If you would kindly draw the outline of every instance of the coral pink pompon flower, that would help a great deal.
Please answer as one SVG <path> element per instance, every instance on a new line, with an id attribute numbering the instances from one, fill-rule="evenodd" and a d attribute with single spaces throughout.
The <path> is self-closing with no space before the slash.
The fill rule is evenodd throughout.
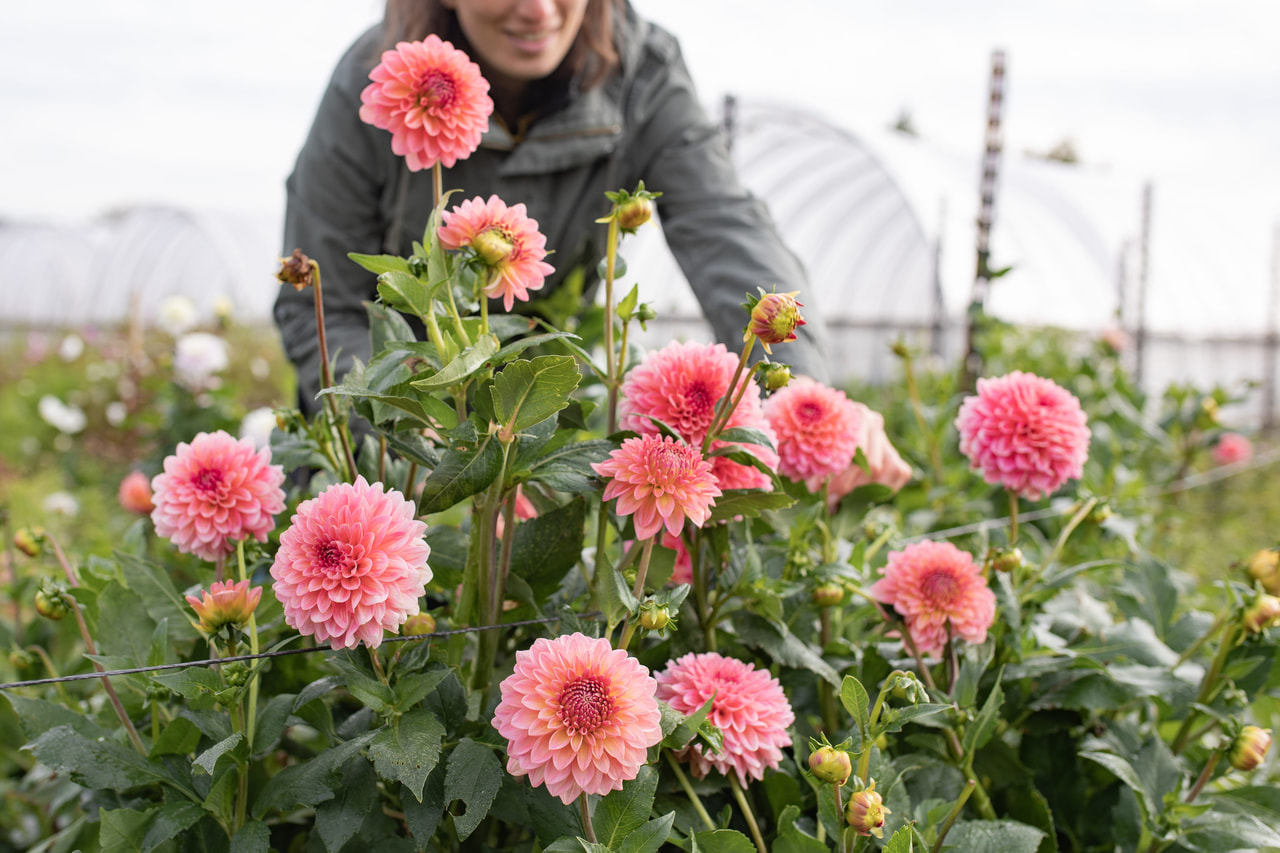
<path id="1" fill-rule="evenodd" d="M 201 591 L 200 597 L 189 595 L 185 597 L 197 615 L 200 629 L 208 634 L 214 634 L 227 624 L 239 628 L 246 624 L 258 605 L 262 594 L 262 587 L 250 587 L 248 579 L 235 583 L 224 581 L 215 581 L 207 591 Z"/>
<path id="2" fill-rule="evenodd" d="M 876 600 L 892 606 L 904 618 L 910 639 L 921 654 L 940 655 L 948 639 L 948 623 L 953 634 L 975 644 L 984 642 L 995 615 L 995 599 L 972 556 L 949 543 L 926 541 L 906 546 L 901 552 L 890 552 L 887 564 L 882 570 L 883 577 L 871 586 L 869 592 Z"/>
<path id="3" fill-rule="evenodd" d="M 528 217 L 523 202 L 509 207 L 495 194 L 486 201 L 478 197 L 467 201 L 442 214 L 443 224 L 437 231 L 443 248 L 454 250 L 470 246 L 491 271 L 485 290 L 487 296 L 503 299 L 504 310 L 510 311 L 515 300 L 529 301 L 529 290 L 540 290 L 554 268 L 544 261 L 546 239 L 538 230 L 538 222 Z"/>
<path id="4" fill-rule="evenodd" d="M 270 449 L 257 450 L 250 439 L 237 440 L 223 430 L 212 433 L 200 433 L 189 443 L 180 443 L 174 454 L 165 459 L 163 472 L 152 479 L 154 509 L 150 513 L 158 536 L 169 538 L 179 550 L 212 561 L 233 553 L 236 541 L 253 537 L 263 543 L 275 525 L 274 515 L 284 510 L 283 469 L 278 465 L 270 465 Z"/>
<path id="5" fill-rule="evenodd" d="M 805 482 L 811 492 L 817 492 L 825 478 L 844 471 L 849 465 L 856 450 L 859 433 L 859 411 L 843 392 L 812 381 L 796 380 L 770 397 L 764 404 L 764 415 L 778 437 L 779 472 L 790 479 Z"/>
<path id="6" fill-rule="evenodd" d="M 382 54 L 381 61 L 370 73 L 371 82 L 361 93 L 360 118 L 367 123 L 392 132 L 392 151 L 403 157 L 412 171 L 430 168 L 438 162 L 447 168 L 474 152 L 488 126 L 493 104 L 488 94 L 489 86 L 477 66 L 461 51 L 433 34 L 420 42 L 402 42 Z"/>
<path id="7" fill-rule="evenodd" d="M 977 395 L 968 397 L 962 403 L 956 422 L 960 437 L 960 449 L 970 460 L 972 470 L 981 470 L 984 479 L 1029 499 L 1039 499 L 1055 491 L 1068 479 L 1081 477 L 1091 434 L 1086 424 L 1086 417 L 1076 397 L 1050 380 L 1015 370 L 1003 377 L 977 380 Z"/>
<path id="8" fill-rule="evenodd" d="M 299 506 L 289 528 L 281 535 L 280 546 L 271 569 L 275 593 L 284 608 L 286 622 L 304 635 L 313 635 L 318 642 L 329 641 L 334 648 L 351 648 L 361 642 L 374 649 L 381 644 L 384 630 L 394 632 L 408 617 L 419 613 L 418 601 L 433 575 L 426 562 L 431 550 L 423 538 L 427 526 L 414 518 L 414 505 L 393 489 L 384 493 L 382 483 L 370 484 L 359 476 L 354 484 L 338 483 Z"/>
<path id="9" fill-rule="evenodd" d="M 548 792 L 569 805 L 583 793 L 601 795 L 622 788 L 624 782 L 634 778 L 647 760 L 647 749 L 662 740 L 660 709 L 655 699 L 656 684 L 646 668 L 621 650 L 614 650 L 608 641 L 577 633 L 552 639 L 538 638 L 530 649 L 517 652 L 514 672 L 500 684 L 501 699 L 495 710 L 493 725 L 508 741 L 508 771 L 515 776 L 527 775 L 534 786 L 545 785 Z"/>
<path id="10" fill-rule="evenodd" d="M 697 450 L 667 436 L 648 435 L 638 438 L 629 438 L 603 462 L 592 464 L 593 469 L 602 476 L 611 478 L 601 498 L 606 501 L 618 498 L 617 510 L 620 515 L 632 515 L 637 540 L 648 539 L 665 528 L 671 534 L 680 535 L 686 518 L 699 527 L 708 519 L 715 498 L 721 494 L 712 475 L 712 467 Z"/>
<path id="11" fill-rule="evenodd" d="M 726 775 L 732 771 L 744 787 L 752 779 L 762 780 L 765 770 L 777 768 L 782 756 L 781 750 L 792 742 L 787 729 L 794 721 L 794 713 L 778 681 L 767 673 L 739 660 L 710 652 L 699 654 L 689 653 L 670 664 L 666 670 L 656 676 L 658 684 L 657 696 L 677 711 L 686 715 L 698 710 L 714 695 L 714 701 L 707 719 L 722 731 L 724 747 L 718 752 L 707 754 L 699 742 L 685 748 L 676 757 L 688 762 L 695 778 L 704 778 L 712 768 Z"/>

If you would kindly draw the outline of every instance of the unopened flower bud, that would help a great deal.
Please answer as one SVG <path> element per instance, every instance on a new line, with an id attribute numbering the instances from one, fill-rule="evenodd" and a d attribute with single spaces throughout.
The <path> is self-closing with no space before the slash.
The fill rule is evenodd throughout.
<path id="1" fill-rule="evenodd" d="M 1268 752 L 1271 744 L 1271 731 L 1247 724 L 1240 731 L 1232 743 L 1229 752 L 1229 759 L 1231 764 L 1235 769 L 1247 772 L 1254 770 L 1260 765 Z"/>
<path id="2" fill-rule="evenodd" d="M 36 656 L 31 652 L 25 649 L 15 647 L 10 649 L 8 656 L 9 664 L 16 670 L 24 670 L 33 666 L 36 662 Z"/>
<path id="3" fill-rule="evenodd" d="M 1090 521 L 1095 524 L 1101 524 L 1108 520 L 1113 515 L 1113 511 L 1110 505 L 1105 503 L 1099 503 L 1090 515 Z"/>
<path id="4" fill-rule="evenodd" d="M 618 205 L 616 213 L 619 228 L 625 232 L 632 233 L 651 219 L 654 211 L 654 203 L 646 196 L 634 196 Z"/>
<path id="5" fill-rule="evenodd" d="M 21 528 L 15 532 L 13 542 L 16 548 L 29 557 L 38 557 L 42 550 L 43 531 L 38 528 Z"/>
<path id="6" fill-rule="evenodd" d="M 514 243 L 501 228 L 489 228 L 475 236 L 471 241 L 470 245 L 482 261 L 491 267 L 497 266 L 510 258 L 514 250 Z"/>
<path id="7" fill-rule="evenodd" d="M 806 324 L 799 310 L 803 305 L 795 300 L 796 292 L 787 293 L 769 293 L 762 296 L 751 305 L 750 320 L 744 340 L 748 340 L 754 335 L 763 345 L 766 353 L 771 353 L 770 345 L 796 340 L 796 327 Z"/>
<path id="8" fill-rule="evenodd" d="M 250 673 L 250 668 L 246 662 L 240 661 L 232 661 L 221 665 L 220 669 L 224 679 L 228 687 L 235 688 L 242 687 L 247 683 Z"/>
<path id="9" fill-rule="evenodd" d="M 775 391 L 787 386 L 792 378 L 790 367 L 784 364 L 771 364 L 764 370 L 764 383 L 767 390 L 771 391 Z"/>
<path id="10" fill-rule="evenodd" d="M 49 586 L 42 586 L 35 594 L 34 602 L 36 611 L 42 616 L 54 621 L 60 621 L 70 610 L 69 606 L 61 592 Z"/>
<path id="11" fill-rule="evenodd" d="M 1201 402 L 1201 410 L 1207 416 L 1211 422 L 1216 423 L 1217 421 L 1219 406 L 1216 400 L 1211 397 L 1204 397 Z"/>
<path id="12" fill-rule="evenodd" d="M 842 603 L 844 596 L 844 590 L 842 586 L 832 581 L 818 586 L 811 592 L 811 598 L 814 604 L 820 607 L 827 607 L 836 606 Z"/>
<path id="13" fill-rule="evenodd" d="M 1269 594 L 1262 594 L 1245 610 L 1242 620 L 1243 627 L 1250 633 L 1257 634 L 1280 622 L 1280 598 Z"/>
<path id="14" fill-rule="evenodd" d="M 838 785 L 844 785 L 853 771 L 849 753 L 831 746 L 824 746 L 810 753 L 808 761 L 810 769 L 818 779 Z"/>
<path id="15" fill-rule="evenodd" d="M 863 836 L 873 835 L 879 838 L 883 837 L 882 828 L 887 814 L 891 813 L 889 809 L 885 808 L 880 794 L 875 791 L 874 779 L 866 789 L 851 794 L 846 809 L 846 823 Z"/>
<path id="16" fill-rule="evenodd" d="M 207 591 L 202 591 L 201 596 L 186 596 L 187 602 L 191 605 L 199 620 L 199 627 L 204 633 L 213 635 L 226 626 L 241 628 L 248 622 L 261 599 L 262 587 L 250 588 L 248 579 L 236 583 L 215 581 Z"/>
<path id="17" fill-rule="evenodd" d="M 1021 567 L 1024 563 L 1023 555 L 1020 549 L 1015 547 L 1011 549 L 998 548 L 991 551 L 988 558 L 989 564 L 994 571 L 1006 573 L 1011 572 Z"/>
<path id="18" fill-rule="evenodd" d="M 633 316 L 643 327 L 645 323 L 652 321 L 657 318 L 658 314 L 652 303 L 645 302 L 637 305 Z"/>
<path id="19" fill-rule="evenodd" d="M 401 636 L 414 636 L 430 634 L 435 632 L 437 625 L 435 618 L 430 613 L 420 612 L 409 617 L 401 627 Z"/>
<path id="20" fill-rule="evenodd" d="M 639 621 L 641 627 L 649 631 L 660 631 L 666 628 L 671 622 L 671 615 L 668 607 L 650 602 L 646 602 L 647 606 L 643 606 L 640 612 Z"/>
<path id="21" fill-rule="evenodd" d="M 1250 558 L 1247 564 L 1248 571 L 1251 577 L 1259 582 L 1268 593 L 1280 595 L 1280 549 L 1271 548 L 1257 551 Z"/>
<path id="22" fill-rule="evenodd" d="M 281 259 L 281 268 L 276 274 L 276 278 L 282 282 L 292 284 L 296 290 L 300 291 L 314 284 L 315 272 L 315 263 L 299 249 L 295 249 L 290 258 Z"/>

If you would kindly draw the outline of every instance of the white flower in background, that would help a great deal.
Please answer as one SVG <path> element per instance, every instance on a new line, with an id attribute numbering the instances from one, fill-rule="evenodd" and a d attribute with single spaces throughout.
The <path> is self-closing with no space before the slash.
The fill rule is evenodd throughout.
<path id="1" fill-rule="evenodd" d="M 225 324 L 232 320 L 234 312 L 234 304 L 230 298 L 225 295 L 221 295 L 214 300 L 213 309 L 215 315 L 219 321 Z"/>
<path id="2" fill-rule="evenodd" d="M 216 374 L 227 368 L 229 362 L 226 343 L 222 338 L 208 333 L 197 332 L 184 335 L 176 342 L 174 361 L 174 367 L 177 381 L 193 392 L 217 386 Z"/>
<path id="3" fill-rule="evenodd" d="M 105 406 L 105 416 L 108 424 L 114 427 L 118 427 L 122 426 L 127 418 L 128 411 L 125 403 L 121 401 L 113 401 Z"/>
<path id="4" fill-rule="evenodd" d="M 79 511 L 79 503 L 73 495 L 65 491 L 58 491 L 47 495 L 42 503 L 42 507 L 45 512 L 59 514 L 69 517 L 75 517 Z"/>
<path id="5" fill-rule="evenodd" d="M 250 438 L 258 450 L 269 446 L 271 433 L 276 427 L 276 417 L 274 411 L 266 406 L 250 411 L 243 420 L 239 432 L 240 438 Z"/>
<path id="6" fill-rule="evenodd" d="M 260 380 L 266 380 L 270 374 L 270 366 L 266 359 L 260 356 L 255 356 L 250 362 L 250 371 L 254 378 Z"/>
<path id="7" fill-rule="evenodd" d="M 75 361 L 83 354 L 85 347 L 83 339 L 75 333 L 71 333 L 62 339 L 59 345 L 58 352 L 60 358 L 65 362 Z"/>
<path id="8" fill-rule="evenodd" d="M 161 300 L 157 316 L 157 323 L 161 329 L 176 337 L 180 336 L 195 326 L 197 321 L 197 313 L 195 303 L 186 296 L 178 295 L 173 295 Z"/>
<path id="9" fill-rule="evenodd" d="M 54 395 L 43 395 L 37 405 L 39 416 L 47 423 L 64 434 L 71 435 L 78 433 L 85 428 L 87 420 L 84 412 L 79 407 L 68 405 Z"/>

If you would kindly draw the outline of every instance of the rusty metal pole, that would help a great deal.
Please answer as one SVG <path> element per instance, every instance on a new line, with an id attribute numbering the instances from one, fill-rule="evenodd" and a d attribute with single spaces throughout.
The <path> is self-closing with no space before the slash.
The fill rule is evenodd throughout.
<path id="1" fill-rule="evenodd" d="M 1005 56 L 1003 50 L 994 50 L 992 55 L 983 167 L 980 188 L 980 206 L 977 224 L 976 263 L 975 276 L 966 318 L 966 339 L 960 381 L 961 390 L 972 390 L 982 367 L 982 357 L 977 348 L 976 338 L 985 313 L 985 303 L 991 277 L 989 262 L 991 228 L 993 223 L 997 184 L 1002 148 L 1001 126 L 1004 98 Z"/>

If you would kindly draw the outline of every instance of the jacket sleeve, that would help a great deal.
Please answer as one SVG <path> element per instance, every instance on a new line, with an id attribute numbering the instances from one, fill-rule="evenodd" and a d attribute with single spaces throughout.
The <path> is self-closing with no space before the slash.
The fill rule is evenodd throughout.
<path id="1" fill-rule="evenodd" d="M 370 66 L 372 32 L 357 42 L 340 62 L 321 101 L 312 126 L 287 183 L 283 255 L 287 257 L 296 247 L 318 263 L 321 278 L 327 346 L 337 379 L 349 369 L 353 357 L 367 363 L 370 357 L 369 327 L 363 303 L 376 295 L 376 278 L 347 257 L 347 252 L 382 253 L 386 222 L 382 202 L 395 173 L 390 161 L 390 141 L 385 131 L 364 124 L 359 118 L 360 92 Z M 286 353 L 298 372 L 299 401 L 305 411 L 316 411 L 320 377 L 320 362 L 313 293 L 282 285 L 273 310 Z"/>
<path id="2" fill-rule="evenodd" d="M 651 190 L 663 192 L 657 203 L 665 239 L 692 288 L 717 339 L 740 352 L 747 317 L 740 304 L 757 291 L 798 292 L 806 324 L 797 330 L 798 340 L 773 347 L 773 360 L 791 364 L 794 372 L 828 383 L 826 332 L 819 300 L 798 258 L 784 244 L 765 205 L 742 186 L 719 129 L 702 108 L 674 37 L 651 25 L 645 56 L 627 98 L 626 113 L 629 133 L 627 163 L 639 165 L 626 187 L 642 178 Z"/>

